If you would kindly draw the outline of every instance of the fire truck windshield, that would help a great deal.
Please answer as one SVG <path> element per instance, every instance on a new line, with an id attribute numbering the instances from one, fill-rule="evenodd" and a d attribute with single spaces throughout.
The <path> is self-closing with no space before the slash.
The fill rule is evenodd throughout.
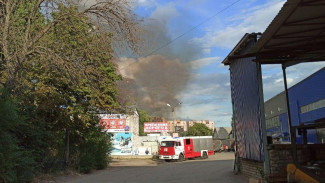
<path id="1" fill-rule="evenodd" d="M 161 142 L 161 147 L 173 147 L 174 145 L 174 141 L 165 141 Z"/>

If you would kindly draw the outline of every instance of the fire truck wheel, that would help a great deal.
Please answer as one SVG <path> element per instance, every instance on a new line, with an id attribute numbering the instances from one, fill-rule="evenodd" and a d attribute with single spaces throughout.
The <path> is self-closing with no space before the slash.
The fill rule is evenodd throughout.
<path id="1" fill-rule="evenodd" d="M 185 155 L 181 154 L 180 153 L 178 161 L 180 162 L 185 160 L 184 156 Z"/>
<path id="2" fill-rule="evenodd" d="M 208 157 L 207 153 L 205 152 L 203 152 L 202 158 L 205 159 L 209 158 Z"/>

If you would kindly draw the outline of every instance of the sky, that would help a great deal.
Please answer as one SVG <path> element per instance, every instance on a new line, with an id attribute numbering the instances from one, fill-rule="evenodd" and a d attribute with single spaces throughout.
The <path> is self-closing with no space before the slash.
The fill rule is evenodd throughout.
<path id="1" fill-rule="evenodd" d="M 231 106 L 229 72 L 228 67 L 221 64 L 222 60 L 227 56 L 232 49 L 244 35 L 245 33 L 260 32 L 264 32 L 267 27 L 280 10 L 285 1 L 281 0 L 182 0 L 175 1 L 161 0 L 156 1 L 152 0 L 137 0 L 134 9 L 137 15 L 143 19 L 143 27 L 149 26 L 150 31 L 159 36 L 151 39 L 149 35 L 147 41 L 149 46 L 145 48 L 143 54 L 139 56 L 144 58 L 156 55 L 168 55 L 178 62 L 182 62 L 191 66 L 188 77 L 185 81 L 184 85 L 176 95 L 176 99 L 182 103 L 175 107 L 175 114 L 178 119 L 207 120 L 215 121 L 215 127 L 229 127 L 231 123 L 232 110 Z M 284 90 L 282 76 L 281 65 L 265 65 L 262 67 L 264 96 L 265 100 L 267 100 Z M 325 66 L 324 62 L 297 65 L 287 68 L 287 74 L 289 87 L 297 83 L 312 73 Z"/>

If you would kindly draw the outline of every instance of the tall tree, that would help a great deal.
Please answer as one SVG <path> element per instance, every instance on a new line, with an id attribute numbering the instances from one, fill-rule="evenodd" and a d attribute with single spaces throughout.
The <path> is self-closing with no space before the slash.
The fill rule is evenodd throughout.
<path id="1" fill-rule="evenodd" d="M 0 7 L 0 39 L 0 53 L 2 72 L 1 70 L 2 82 L 6 87 L 15 88 L 18 82 L 17 79 L 24 76 L 22 65 L 26 62 L 28 62 L 30 57 L 41 53 L 46 56 L 54 58 L 57 62 L 61 60 L 62 62 L 67 59 L 61 55 L 57 53 L 42 42 L 43 38 L 49 36 L 57 24 L 70 21 L 76 17 L 88 17 L 88 20 L 98 32 L 109 32 L 113 34 L 113 37 L 119 40 L 134 50 L 137 50 L 139 43 L 139 38 L 137 35 L 140 31 L 134 16 L 131 10 L 131 5 L 129 1 L 123 0 L 108 0 L 96 1 L 74 0 L 31 0 L 27 1 L 11 0 L 0 0 Z M 79 10 L 77 11 L 67 11 L 55 15 L 56 12 L 62 12 L 62 6 Z M 69 65 L 65 63 L 67 68 Z"/>
<path id="2" fill-rule="evenodd" d="M 141 136 L 145 136 L 146 134 L 144 132 L 144 122 L 151 122 L 150 118 L 151 120 L 151 118 L 147 112 L 143 110 L 139 109 L 137 109 L 137 110 L 139 114 L 139 135 Z"/>
<path id="3" fill-rule="evenodd" d="M 26 131 L 19 136 L 24 142 L 20 144 L 27 149 L 32 149 L 37 156 L 36 161 L 43 166 L 44 162 L 49 163 L 50 159 L 59 155 L 65 142 L 65 152 L 66 162 L 69 161 L 70 144 L 82 144 L 87 134 L 91 134 L 88 128 L 96 126 L 97 120 L 88 112 L 89 110 L 109 108 L 119 105 L 117 99 L 116 81 L 122 79 L 116 72 L 116 67 L 112 61 L 113 50 L 111 46 L 114 39 L 120 40 L 124 38 L 122 42 L 135 51 L 139 43 L 136 35 L 139 29 L 129 8 L 129 2 L 122 0 L 118 1 L 105 0 L 80 6 L 86 1 L 66 0 L 31 0 L 27 1 L 13 0 L 0 0 L 0 85 L 4 86 L 14 98 L 20 99 L 20 115 L 25 115 L 28 122 Z M 75 143 L 69 143 L 72 139 Z"/>
<path id="4" fill-rule="evenodd" d="M 197 123 L 195 124 L 188 129 L 187 137 L 188 136 L 212 136 L 213 132 L 213 130 L 208 128 L 206 125 Z"/>

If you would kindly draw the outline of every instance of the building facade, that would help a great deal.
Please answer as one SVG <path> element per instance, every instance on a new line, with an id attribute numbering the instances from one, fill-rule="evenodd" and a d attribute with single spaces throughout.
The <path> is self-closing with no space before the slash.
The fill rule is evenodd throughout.
<path id="1" fill-rule="evenodd" d="M 292 122 L 292 126 L 298 126 L 302 124 L 310 124 L 322 122 L 325 122 L 325 68 L 323 68 L 318 71 L 303 80 L 290 88 L 288 90 L 289 102 Z M 289 134 L 288 122 L 287 109 L 285 101 L 285 94 L 286 93 L 282 92 L 265 102 L 265 110 L 266 126 L 268 135 L 275 139 L 274 142 L 283 143 L 290 141 Z M 307 143 L 313 144 L 325 142 L 325 135 L 323 129 L 312 129 L 308 131 Z M 296 140 L 298 144 L 302 144 L 302 136 L 296 132 Z"/>
<path id="2" fill-rule="evenodd" d="M 204 120 L 196 121 L 197 120 L 187 121 L 176 120 L 174 121 L 168 121 L 171 134 L 172 133 L 178 133 L 187 132 L 189 128 L 193 126 L 195 124 L 205 124 L 209 129 L 214 130 L 215 121 Z"/>
<path id="3" fill-rule="evenodd" d="M 206 120 L 202 120 L 200 121 L 189 121 L 189 127 L 190 127 L 197 123 L 200 124 L 205 124 L 208 128 L 213 130 L 214 128 L 215 122 L 213 121 Z"/>

